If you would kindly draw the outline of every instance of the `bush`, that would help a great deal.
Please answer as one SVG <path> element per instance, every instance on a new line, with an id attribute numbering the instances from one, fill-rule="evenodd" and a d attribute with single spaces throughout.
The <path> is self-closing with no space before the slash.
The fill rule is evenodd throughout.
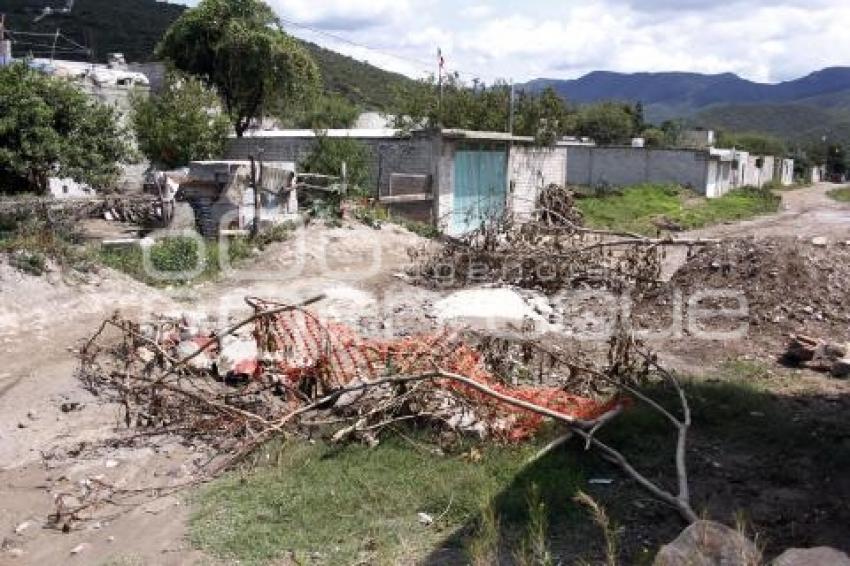
<path id="1" fill-rule="evenodd" d="M 360 141 L 349 138 L 330 138 L 320 132 L 311 151 L 301 164 L 302 170 L 308 173 L 336 176 L 342 176 L 342 163 L 346 164 L 349 185 L 362 189 L 366 187 L 369 176 L 369 149 Z"/>
<path id="2" fill-rule="evenodd" d="M 217 95 L 201 83 L 198 79 L 172 72 L 167 75 L 165 87 L 161 95 L 148 97 L 137 96 L 133 98 L 132 122 L 136 133 L 140 150 L 151 162 L 169 169 L 186 165 L 193 160 L 209 159 L 221 155 L 230 127 L 230 121 Z"/>
<path id="3" fill-rule="evenodd" d="M 41 193 L 47 192 L 49 177 L 67 177 L 99 188 L 106 187 L 118 177 L 120 163 L 131 160 L 133 153 L 124 131 L 118 124 L 116 111 L 109 106 L 94 101 L 66 80 L 49 77 L 23 64 L 13 64 L 0 68 L 0 190 L 17 192 L 31 190 Z"/>

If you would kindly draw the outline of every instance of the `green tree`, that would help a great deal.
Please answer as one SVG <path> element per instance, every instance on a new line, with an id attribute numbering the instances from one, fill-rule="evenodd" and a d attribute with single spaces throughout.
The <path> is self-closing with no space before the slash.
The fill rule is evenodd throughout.
<path id="1" fill-rule="evenodd" d="M 725 132 L 718 132 L 717 146 L 727 148 L 734 148 L 751 153 L 761 155 L 770 155 L 780 157 L 784 156 L 787 152 L 784 142 L 774 137 L 768 135 L 755 133 L 746 133 L 740 134 Z"/>
<path id="2" fill-rule="evenodd" d="M 641 134 L 645 141 L 645 146 L 651 148 L 660 148 L 666 146 L 666 136 L 664 131 L 658 128 L 651 127 L 644 130 Z"/>
<path id="3" fill-rule="evenodd" d="M 173 168 L 186 165 L 193 160 L 209 159 L 221 155 L 230 127 L 230 120 L 224 111 L 219 97 L 196 78 L 172 71 L 167 77 L 163 91 L 155 96 L 135 96 L 133 100 L 132 123 L 135 130 L 140 151 L 154 164 L 167 168 Z"/>
<path id="4" fill-rule="evenodd" d="M 172 62 L 178 69 L 195 75 L 217 89 L 232 120 L 236 134 L 241 137 L 253 120 L 278 107 L 291 105 L 316 92 L 320 83 L 319 71 L 309 54 L 291 37 L 285 33 L 271 8 L 261 0 L 202 0 L 197 7 L 186 11 L 168 30 L 157 48 L 157 55 Z"/>
<path id="5" fill-rule="evenodd" d="M 327 93 L 320 96 L 312 97 L 293 112 L 285 112 L 280 116 L 281 122 L 289 126 L 318 130 L 351 128 L 355 123 L 360 113 L 360 109 L 341 95 L 333 93 Z"/>
<path id="6" fill-rule="evenodd" d="M 68 177 L 91 185 L 96 188 L 105 188 L 118 177 L 121 163 L 130 161 L 133 153 L 125 131 L 120 127 L 115 110 L 93 100 L 67 81 L 47 76 L 21 63 L 0 67 L 0 191 L 34 190 L 43 194 L 47 190 L 49 176 Z"/>
<path id="7" fill-rule="evenodd" d="M 682 121 L 676 120 L 667 120 L 661 123 L 660 129 L 664 134 L 664 146 L 669 147 L 678 147 L 680 142 L 681 133 L 683 129 Z"/>
<path id="8" fill-rule="evenodd" d="M 538 94 L 521 92 L 517 98 L 515 105 L 515 116 L 514 133 L 521 135 L 533 136 L 539 145 L 552 145 L 560 138 L 574 131 L 576 126 L 576 114 L 558 94 L 550 86 Z"/>
<path id="9" fill-rule="evenodd" d="M 609 102 L 603 102 L 583 107 L 578 114 L 576 127 L 579 134 L 593 139 L 600 145 L 627 143 L 634 134 L 634 119 L 633 112 L 629 111 L 630 107 L 619 103 Z"/>
<path id="10" fill-rule="evenodd" d="M 317 136 L 313 147 L 307 157 L 302 161 L 301 166 L 305 172 L 325 175 L 342 176 L 342 164 L 346 163 L 346 170 L 349 184 L 361 188 L 365 187 L 369 174 L 369 164 L 370 154 L 368 148 L 361 142 L 355 139 L 344 137 L 328 137 L 323 131 L 317 131 Z"/>

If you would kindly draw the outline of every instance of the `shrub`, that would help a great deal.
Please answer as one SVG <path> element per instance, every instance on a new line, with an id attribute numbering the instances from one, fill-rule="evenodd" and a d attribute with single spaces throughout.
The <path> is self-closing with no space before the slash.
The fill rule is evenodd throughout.
<path id="1" fill-rule="evenodd" d="M 335 176 L 342 176 L 342 164 L 345 162 L 349 184 L 360 189 L 364 188 L 369 177 L 369 149 L 360 141 L 349 138 L 330 138 L 320 132 L 311 151 L 301 164 L 304 172 Z"/>

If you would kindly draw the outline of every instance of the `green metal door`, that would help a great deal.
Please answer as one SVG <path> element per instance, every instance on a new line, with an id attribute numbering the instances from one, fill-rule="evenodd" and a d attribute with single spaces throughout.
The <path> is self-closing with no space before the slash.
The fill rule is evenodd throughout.
<path id="1" fill-rule="evenodd" d="M 458 150 L 455 154 L 452 223 L 452 234 L 462 234 L 478 228 L 482 223 L 502 215 L 505 209 L 507 189 L 507 155 L 505 151 L 493 150 Z"/>

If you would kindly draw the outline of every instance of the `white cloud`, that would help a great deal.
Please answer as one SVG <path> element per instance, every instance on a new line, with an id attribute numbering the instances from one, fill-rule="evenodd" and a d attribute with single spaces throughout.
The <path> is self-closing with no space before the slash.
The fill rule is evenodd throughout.
<path id="1" fill-rule="evenodd" d="M 355 30 L 400 23 L 411 16 L 410 3 L 406 0 L 370 0 L 366 1 L 354 0 L 272 0 L 268 3 L 282 16 L 291 20 L 331 30 Z"/>
<path id="2" fill-rule="evenodd" d="M 449 68 L 488 80 L 503 76 L 523 80 L 539 77 L 572 78 L 595 69 L 627 72 L 675 70 L 712 73 L 733 72 L 754 80 L 775 81 L 798 77 L 825 66 L 850 65 L 850 2 L 843 0 L 586 0 L 579 3 L 560 0 L 494 0 L 460 3 L 454 0 L 273 0 L 269 1 L 283 17 L 332 32 L 356 43 L 376 47 L 378 51 L 365 50 L 296 28 L 288 28 L 294 33 L 361 59 L 416 76 L 433 69 L 434 52 L 439 45 L 446 54 Z"/>

